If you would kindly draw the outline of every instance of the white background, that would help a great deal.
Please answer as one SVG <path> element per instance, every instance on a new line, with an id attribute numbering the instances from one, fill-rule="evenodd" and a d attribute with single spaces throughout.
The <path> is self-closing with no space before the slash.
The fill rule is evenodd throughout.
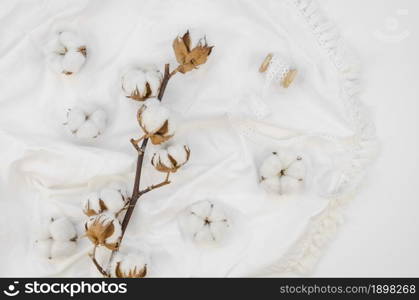
<path id="1" fill-rule="evenodd" d="M 363 64 L 363 89 L 362 100 L 371 107 L 374 114 L 382 149 L 379 157 L 370 175 L 367 186 L 346 208 L 346 222 L 318 266 L 314 276 L 419 276 L 419 170 L 418 166 L 419 144 L 419 77 L 418 73 L 419 65 L 419 2 L 415 0 L 396 1 L 392 0 L 318 0 L 325 12 L 337 24 L 348 43 L 358 54 Z"/>

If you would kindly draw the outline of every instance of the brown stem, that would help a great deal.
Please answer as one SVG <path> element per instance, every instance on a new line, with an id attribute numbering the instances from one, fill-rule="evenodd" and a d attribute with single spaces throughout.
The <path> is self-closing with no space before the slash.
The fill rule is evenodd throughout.
<path id="1" fill-rule="evenodd" d="M 122 232 L 120 242 L 121 243 L 128 225 L 129 223 L 138 200 L 141 195 L 154 189 L 165 185 L 170 183 L 167 176 L 165 181 L 158 184 L 150 187 L 140 192 L 140 186 L 142 166 L 143 166 L 144 155 L 148 142 L 148 138 L 144 138 L 141 147 L 137 147 L 140 140 L 135 140 L 131 139 L 131 142 L 136 149 L 138 153 L 136 171 L 132 196 L 129 203 L 128 208 L 122 222 L 121 226 Z M 170 65 L 166 63 L 163 79 L 161 84 L 159 93 L 157 98 L 161 101 L 165 92 L 168 82 L 173 75 L 177 73 L 177 68 L 171 74 L 170 69 Z M 94 259 L 95 266 L 106 278 L 105 274 L 110 275 L 100 267 Z M 111 255 L 109 262 L 112 260 L 117 250 L 114 250 Z"/>
<path id="2" fill-rule="evenodd" d="M 175 72 L 170 73 L 170 66 L 171 65 L 167 64 L 165 66 L 164 76 L 161 84 L 159 93 L 157 98 L 161 101 L 165 92 L 168 82 L 173 75 L 177 73 L 177 69 L 174 70 Z"/>
<path id="3" fill-rule="evenodd" d="M 170 173 L 168 172 L 166 175 L 165 180 L 158 184 L 154 185 L 152 185 L 141 191 L 140 191 L 139 195 L 142 196 L 144 194 L 149 192 L 153 190 L 169 184 L 170 184 L 169 177 Z"/>
<path id="4" fill-rule="evenodd" d="M 121 223 L 122 230 L 121 241 L 123 237 L 131 217 L 137 201 L 140 195 L 139 186 L 140 188 L 141 174 L 144 157 L 145 150 L 148 143 L 148 139 L 144 139 L 142 144 L 138 153 L 136 171 L 132 196 L 129 203 L 129 208 L 128 208 L 123 220 L 122 225 Z"/>
<path id="5" fill-rule="evenodd" d="M 95 266 L 100 273 L 105 277 L 111 277 L 109 273 L 105 271 L 97 261 L 96 258 L 96 253 L 97 245 L 95 245 L 93 249 L 93 253 L 90 256 Z"/>

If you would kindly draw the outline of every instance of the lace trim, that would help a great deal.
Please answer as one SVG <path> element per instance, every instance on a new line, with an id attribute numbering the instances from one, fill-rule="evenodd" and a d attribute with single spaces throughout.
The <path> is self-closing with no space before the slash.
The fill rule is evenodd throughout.
<path id="1" fill-rule="evenodd" d="M 266 79 L 264 88 L 266 89 L 269 86 L 274 82 L 275 82 L 279 83 L 283 81 L 292 68 L 292 64 L 288 59 L 284 58 L 281 54 L 277 53 L 274 53 L 268 67 L 266 74 Z"/>
<path id="2" fill-rule="evenodd" d="M 332 193 L 328 196 L 330 200 L 328 205 L 323 212 L 312 219 L 309 224 L 306 232 L 289 252 L 277 262 L 258 272 L 255 276 L 271 276 L 291 272 L 306 274 L 311 272 L 328 244 L 335 234 L 339 225 L 343 223 L 341 209 L 344 203 L 353 198 L 368 167 L 373 162 L 378 150 L 378 146 L 374 124 L 370 117 L 366 108 L 358 98 L 358 94 L 360 90 L 358 65 L 349 54 L 334 24 L 327 19 L 319 9 L 316 0 L 287 0 L 290 4 L 298 9 L 302 17 L 316 36 L 319 44 L 326 52 L 337 69 L 341 78 L 341 96 L 350 125 L 355 133 L 348 148 L 352 158 L 350 164 L 341 173 L 340 178 L 335 185 Z M 342 139 L 326 134 L 310 134 L 334 140 Z"/>

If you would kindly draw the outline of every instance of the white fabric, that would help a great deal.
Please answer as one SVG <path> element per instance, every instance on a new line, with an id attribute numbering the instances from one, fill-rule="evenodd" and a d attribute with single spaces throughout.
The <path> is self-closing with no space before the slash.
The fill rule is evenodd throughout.
<path id="1" fill-rule="evenodd" d="M 1 276 L 99 276 L 86 253 L 92 248 L 87 239 L 80 239 L 75 255 L 61 261 L 42 261 L 33 253 L 33 231 L 49 214 L 62 214 L 76 224 L 81 237 L 85 220 L 80 203 L 85 196 L 117 180 L 132 185 L 136 154 L 128 140 L 142 135 L 135 116 L 141 103 L 127 100 L 121 89 L 121 75 L 126 65 L 140 63 L 162 66 L 167 62 L 176 65 L 171 46 L 173 38 L 189 29 L 206 36 L 210 45 L 215 45 L 208 62 L 197 70 L 184 75 L 178 74 L 170 81 L 163 102 L 180 118 L 174 142 L 187 144 L 191 150 L 190 161 L 171 177 L 171 184 L 142 196 L 137 206 L 122 245 L 140 251 L 147 249 L 150 255 L 149 276 L 269 276 L 309 270 L 307 259 L 315 260 L 321 251 L 321 243 L 312 241 L 328 238 L 338 219 L 339 199 L 346 198 L 355 180 L 362 174 L 368 160 L 360 154 L 366 143 L 373 143 L 373 136 L 355 98 L 354 85 L 344 87 L 354 76 L 341 53 L 329 28 L 322 26 L 321 14 L 310 1 L 225 1 L 184 0 L 156 1 L 45 1 L 2 3 L 0 24 L 8 29 L 0 49 L 1 90 L 0 99 L 0 156 L 2 192 L 1 211 L 7 211 L 0 220 L 0 242 L 13 241 L 0 250 Z M 179 227 L 178 216 L 192 203 L 207 199 L 219 201 L 231 208 L 235 229 L 231 242 L 218 248 L 199 247 L 185 240 Z M 286 147 L 303 154 L 308 166 L 305 192 L 299 195 L 271 196 L 260 187 L 258 169 L 264 158 L 279 147 Z M 77 75 L 70 77 L 60 76 L 50 70 L 43 53 L 43 47 L 51 31 L 62 26 L 83 34 L 89 50 L 86 63 Z M 107 127 L 95 141 L 76 141 L 68 137 L 62 124 L 68 107 L 87 104 L 100 107 L 108 113 Z M 265 77 L 256 70 L 268 52 L 285 51 L 291 55 L 300 73 L 289 89 L 269 84 L 263 91 Z M 142 187 L 161 182 L 163 174 L 154 170 L 149 161 L 158 147 L 151 145 L 147 148 Z M 307 245 L 317 249 L 307 255 Z"/>

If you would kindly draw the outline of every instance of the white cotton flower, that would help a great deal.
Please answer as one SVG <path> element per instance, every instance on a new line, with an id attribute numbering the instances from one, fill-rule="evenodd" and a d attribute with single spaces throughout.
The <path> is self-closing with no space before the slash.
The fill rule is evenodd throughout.
<path id="1" fill-rule="evenodd" d="M 67 75 L 71 75 L 79 72 L 82 67 L 85 63 L 87 54 L 86 44 L 76 33 L 64 31 L 56 34 L 47 44 L 45 48 L 47 59 L 54 71 Z"/>
<path id="2" fill-rule="evenodd" d="M 179 145 L 174 145 L 170 146 L 166 149 L 159 149 L 152 157 L 151 162 L 155 169 L 161 172 L 168 173 L 174 173 L 188 161 L 190 156 L 190 149 L 185 145 L 177 144 Z"/>
<path id="3" fill-rule="evenodd" d="M 101 109 L 91 110 L 93 109 L 84 109 L 80 107 L 75 107 L 68 110 L 67 115 L 67 121 L 62 125 L 65 125 L 73 136 L 79 139 L 84 140 L 94 139 L 101 135 L 104 130 L 106 126 L 107 120 L 107 116 L 105 111 Z"/>
<path id="4" fill-rule="evenodd" d="M 73 51 L 65 54 L 62 60 L 62 65 L 63 73 L 67 75 L 72 75 L 70 74 L 78 73 L 84 64 L 85 62 L 85 57 L 81 52 L 77 51 Z"/>
<path id="5" fill-rule="evenodd" d="M 102 189 L 99 193 L 99 197 L 103 202 L 105 206 L 108 211 L 113 213 L 117 213 L 122 210 L 125 206 L 127 201 L 126 195 L 126 191 L 124 190 L 119 190 L 112 188 L 104 188 L 106 189 Z"/>
<path id="6" fill-rule="evenodd" d="M 130 253 L 126 254 L 118 252 L 115 256 L 111 262 L 111 276 L 117 278 L 144 278 L 147 274 L 147 270 L 149 263 L 149 259 L 145 254 L 140 252 L 136 253 Z"/>
<path id="7" fill-rule="evenodd" d="M 59 55 L 63 55 L 66 53 L 67 49 L 60 41 L 58 38 L 54 38 L 48 42 L 45 48 L 47 54 L 54 54 L 58 56 Z"/>
<path id="8" fill-rule="evenodd" d="M 121 225 L 118 220 L 115 216 L 109 213 L 102 213 L 102 214 L 90 217 L 85 224 L 86 235 L 92 243 L 96 246 L 100 245 L 104 246 L 110 250 L 114 250 L 118 249 L 120 240 L 122 233 Z"/>
<path id="9" fill-rule="evenodd" d="M 226 212 L 222 206 L 214 201 L 204 200 L 195 203 L 188 207 L 180 216 L 180 225 L 182 230 L 188 238 L 198 244 L 207 245 L 214 245 L 222 243 L 230 235 L 232 223 Z"/>
<path id="10" fill-rule="evenodd" d="M 93 192 L 89 194 L 82 200 L 82 202 L 83 212 L 88 216 L 92 216 L 97 215 L 103 212 L 105 209 L 103 202 L 100 201 L 99 196 L 97 192 Z"/>
<path id="11" fill-rule="evenodd" d="M 83 46 L 85 46 L 85 42 L 76 33 L 68 31 L 64 31 L 64 32 L 59 33 L 58 38 L 59 42 L 66 48 L 71 50 L 75 50 Z"/>
<path id="12" fill-rule="evenodd" d="M 269 192 L 280 194 L 294 193 L 300 191 L 303 186 L 306 173 L 306 167 L 302 157 L 288 152 L 283 151 L 281 152 L 274 152 L 264 160 L 260 168 L 261 185 Z"/>
<path id="13" fill-rule="evenodd" d="M 51 257 L 56 258 L 61 258 L 71 256 L 75 251 L 77 246 L 75 242 L 67 241 L 56 241 L 52 243 L 51 248 Z"/>
<path id="14" fill-rule="evenodd" d="M 46 240 L 40 239 L 36 240 L 35 243 L 35 248 L 38 254 L 43 258 L 45 258 L 52 259 L 51 250 L 51 249 L 54 242 L 51 238 L 49 239 L 44 239 Z"/>
<path id="15" fill-rule="evenodd" d="M 169 109 L 164 106 L 161 102 L 154 98 L 150 98 L 143 105 L 144 108 L 141 114 L 142 123 L 144 127 L 147 132 L 153 132 L 159 130 L 169 118 L 170 114 Z"/>
<path id="16" fill-rule="evenodd" d="M 139 101 L 143 101 L 151 97 L 157 97 L 160 87 L 162 80 L 162 76 L 161 72 L 156 69 L 150 68 L 130 68 L 122 77 L 122 89 L 126 97 L 135 100 Z"/>
<path id="17" fill-rule="evenodd" d="M 83 211 L 87 216 L 92 216 L 100 214 L 103 212 L 107 212 L 111 213 L 116 214 L 123 210 L 127 203 L 128 199 L 126 188 L 121 184 L 114 183 L 103 189 L 98 192 L 93 192 L 87 195 L 87 197 L 82 201 Z"/>
<path id="18" fill-rule="evenodd" d="M 77 238 L 77 234 L 73 224 L 66 218 L 64 217 L 60 217 L 62 218 L 54 219 L 50 224 L 49 228 L 51 236 L 55 241 L 68 241 L 73 240 Z"/>
<path id="19" fill-rule="evenodd" d="M 77 246 L 77 233 L 74 226 L 68 219 L 64 217 L 56 218 L 51 219 L 46 223 L 42 224 L 40 232 L 38 234 L 38 238 L 35 242 L 35 247 L 40 256 L 45 258 L 52 259 L 56 259 L 68 257 L 74 253 Z"/>
<path id="20" fill-rule="evenodd" d="M 150 98 L 142 105 L 138 111 L 137 115 L 137 119 L 141 128 L 145 134 L 145 137 L 149 138 L 153 144 L 160 144 L 170 139 L 174 134 L 174 123 L 172 118 L 170 118 L 170 111 L 155 98 Z"/>
<path id="21" fill-rule="evenodd" d="M 167 148 L 168 155 L 170 155 L 176 163 L 178 165 L 182 165 L 186 163 L 189 159 L 190 154 L 190 150 L 188 146 L 180 144 L 175 144 L 177 145 L 172 145 Z"/>

